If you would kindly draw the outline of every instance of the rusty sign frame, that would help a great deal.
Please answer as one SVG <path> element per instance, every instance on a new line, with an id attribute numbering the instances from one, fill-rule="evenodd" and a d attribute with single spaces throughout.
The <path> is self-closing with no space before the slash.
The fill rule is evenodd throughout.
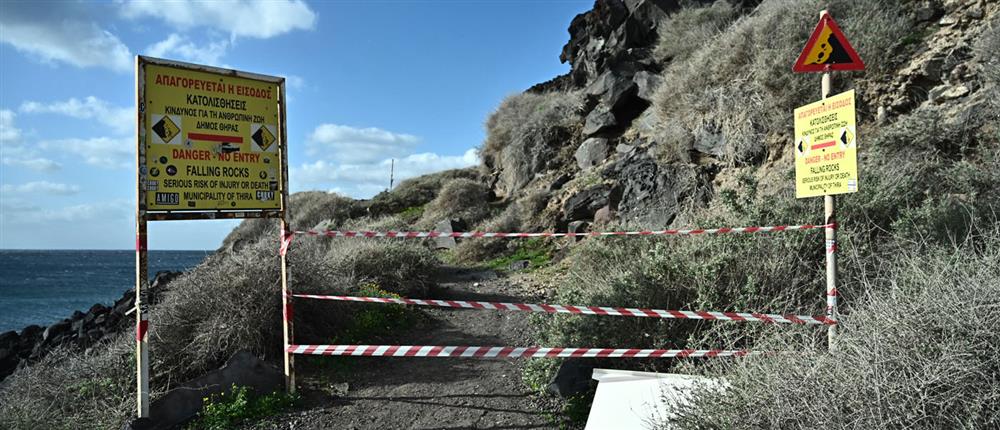
<path id="1" fill-rule="evenodd" d="M 285 78 L 170 60 L 144 56 L 137 56 L 136 76 L 137 118 L 136 149 L 137 159 L 136 177 L 137 195 L 137 214 L 141 214 L 147 221 L 179 220 L 234 219 L 251 218 L 283 218 L 286 212 L 288 197 L 288 187 L 286 101 Z M 147 113 L 145 109 L 145 68 L 147 64 L 232 77 L 255 80 L 278 85 L 279 132 L 277 147 L 281 166 L 279 184 L 281 202 L 278 209 L 222 209 L 210 210 L 202 209 L 148 210 L 145 191 L 146 185 L 146 139 Z"/>

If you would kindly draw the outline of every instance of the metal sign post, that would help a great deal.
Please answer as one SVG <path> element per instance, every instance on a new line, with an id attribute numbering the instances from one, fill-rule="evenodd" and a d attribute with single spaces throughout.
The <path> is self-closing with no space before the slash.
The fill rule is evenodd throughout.
<path id="1" fill-rule="evenodd" d="M 258 218 L 279 218 L 283 232 L 289 229 L 285 221 L 288 192 L 285 78 L 153 58 L 138 55 L 136 59 L 137 154 L 136 267 L 136 339 L 137 413 L 140 418 L 149 418 L 150 390 L 148 268 L 147 221 Z M 286 261 L 282 254 L 281 263 L 283 301 L 289 297 Z M 286 374 L 289 391 L 294 391 L 294 380 L 286 353 Z M 285 345 L 292 342 L 292 334 L 289 318 L 285 325 Z"/>
<path id="2" fill-rule="evenodd" d="M 824 195 L 826 274 L 826 317 L 836 321 L 838 316 L 837 263 L 837 223 L 835 194 L 858 192 L 857 137 L 854 90 L 830 97 L 832 82 L 831 72 L 835 70 L 863 70 L 865 65 L 828 11 L 822 10 L 817 25 L 793 67 L 793 73 L 822 72 L 821 91 L 822 101 L 795 109 L 795 137 L 796 197 L 803 198 Z M 837 334 L 837 324 L 828 327 L 828 348 L 833 351 Z"/>
<path id="3" fill-rule="evenodd" d="M 826 317 L 835 321 L 838 320 L 837 308 L 838 300 L 837 284 L 836 231 L 837 233 L 835 195 L 824 195 L 824 214 L 825 224 L 833 226 L 825 228 L 826 268 L 826 286 L 827 300 Z M 832 85 L 830 72 L 824 72 L 822 76 L 821 91 L 823 99 L 827 99 L 830 94 Z M 832 351 L 835 347 L 835 340 L 837 333 L 837 324 L 828 325 L 828 349 Z M 826 13 L 822 11 L 821 18 Z"/>

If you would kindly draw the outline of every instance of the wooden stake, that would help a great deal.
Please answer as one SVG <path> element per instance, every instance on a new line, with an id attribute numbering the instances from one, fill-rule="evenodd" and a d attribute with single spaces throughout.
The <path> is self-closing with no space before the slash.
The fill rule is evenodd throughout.
<path id="1" fill-rule="evenodd" d="M 838 302 L 837 279 L 837 264 L 836 257 L 837 245 L 836 238 L 837 228 L 827 227 L 825 232 L 827 300 L 826 316 L 831 319 L 838 320 L 837 306 Z M 826 224 L 836 224 L 836 213 L 835 196 L 827 194 L 824 198 L 824 218 Z M 832 82 L 831 72 L 827 71 L 822 74 L 821 90 L 823 99 L 829 98 Z M 828 349 L 832 351 L 835 347 L 835 340 L 837 333 L 837 324 L 828 325 Z M 824 9 L 820 14 L 821 21 L 828 12 Z"/>
<path id="2" fill-rule="evenodd" d="M 135 303 L 136 327 L 136 360 L 137 382 L 137 408 L 138 418 L 149 418 L 149 372 L 148 320 L 147 305 L 143 299 L 148 293 L 148 261 L 146 245 L 147 241 L 147 224 L 144 211 L 140 210 L 137 216 L 137 238 Z"/>
<path id="3" fill-rule="evenodd" d="M 142 298 L 147 295 L 148 281 L 147 226 L 144 171 L 145 171 L 145 143 L 143 137 L 145 133 L 144 122 L 144 92 L 142 77 L 144 70 L 143 64 L 139 57 L 136 57 L 136 129 L 137 133 L 136 140 L 137 147 L 136 180 L 137 205 L 136 210 L 136 281 L 135 285 L 136 349 L 137 417 L 142 418 L 149 418 L 149 381 L 150 377 L 148 331 L 148 320 L 147 305 Z"/>
<path id="4" fill-rule="evenodd" d="M 283 314 L 283 338 L 284 370 L 286 385 L 286 391 L 290 394 L 294 394 L 296 390 L 294 364 L 294 355 L 288 351 L 288 346 L 294 343 L 293 318 L 293 309 L 291 293 L 288 281 L 287 256 L 288 249 L 284 245 L 284 240 L 291 240 L 285 236 L 290 234 L 290 228 L 287 222 L 288 204 L 288 195 L 287 146 L 285 85 L 283 81 L 279 86 L 280 109 L 280 137 L 279 148 L 281 152 L 282 186 L 281 192 L 282 196 L 282 205 L 280 218 L 281 238 L 281 246 L 284 251 L 280 253 L 282 306 Z"/>

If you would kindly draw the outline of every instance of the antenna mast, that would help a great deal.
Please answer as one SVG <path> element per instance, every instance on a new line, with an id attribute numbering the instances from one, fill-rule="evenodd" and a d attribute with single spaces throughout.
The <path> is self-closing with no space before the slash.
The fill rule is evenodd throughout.
<path id="1" fill-rule="evenodd" d="M 391 190 L 393 186 L 394 178 L 394 159 L 391 159 L 390 176 L 389 190 Z"/>

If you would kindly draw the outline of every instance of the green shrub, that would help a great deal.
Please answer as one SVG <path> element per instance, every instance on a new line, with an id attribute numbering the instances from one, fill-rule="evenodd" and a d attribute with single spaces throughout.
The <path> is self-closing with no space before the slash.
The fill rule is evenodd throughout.
<path id="1" fill-rule="evenodd" d="M 693 405 L 683 413 L 677 424 L 684 428 L 879 428 L 931 429 L 950 428 L 996 428 L 1000 423 L 1000 333 L 994 327 L 1000 311 L 995 279 L 1000 275 L 1000 234 L 994 230 L 984 238 L 971 237 L 960 248 L 901 248 L 893 258 L 881 259 L 882 270 L 868 273 L 860 287 L 865 291 L 850 313 L 842 316 L 836 351 L 826 354 L 824 344 L 807 337 L 794 337 L 780 332 L 757 341 L 759 350 L 795 352 L 704 363 L 704 373 L 725 380 L 725 391 L 702 389 L 695 393 Z"/>
<path id="2" fill-rule="evenodd" d="M 498 270 L 507 270 L 511 263 L 524 260 L 529 261 L 529 270 L 534 269 L 548 265 L 555 250 L 553 243 L 551 241 L 539 238 L 535 238 L 522 241 L 514 242 L 510 244 L 514 249 L 512 254 L 494 259 L 487 262 L 486 266 Z"/>
<path id="3" fill-rule="evenodd" d="M 374 338 L 386 335 L 398 330 L 411 327 L 419 314 L 403 305 L 373 304 L 353 304 L 364 307 L 355 312 L 350 322 L 333 337 L 332 344 L 353 344 L 371 342 Z M 400 295 L 383 290 L 377 284 L 368 283 L 361 286 L 359 290 L 355 295 L 360 297 L 401 298 Z"/>
<path id="4" fill-rule="evenodd" d="M 295 393 L 291 395 L 279 392 L 262 395 L 255 395 L 249 387 L 239 386 L 234 384 L 227 396 L 225 392 L 204 399 L 203 407 L 196 420 L 187 428 L 210 430 L 221 430 L 237 428 L 240 424 L 250 422 L 279 413 L 292 407 L 298 402 L 299 398 Z"/>
<path id="5" fill-rule="evenodd" d="M 546 170 L 548 165 L 568 147 L 576 147 L 571 143 L 575 129 L 581 122 L 580 110 L 583 102 L 582 92 L 521 93 L 507 97 L 486 121 L 487 137 L 480 152 L 485 168 L 498 172 L 498 181 L 493 189 L 502 197 L 512 196 L 534 178 L 534 174 Z"/>

